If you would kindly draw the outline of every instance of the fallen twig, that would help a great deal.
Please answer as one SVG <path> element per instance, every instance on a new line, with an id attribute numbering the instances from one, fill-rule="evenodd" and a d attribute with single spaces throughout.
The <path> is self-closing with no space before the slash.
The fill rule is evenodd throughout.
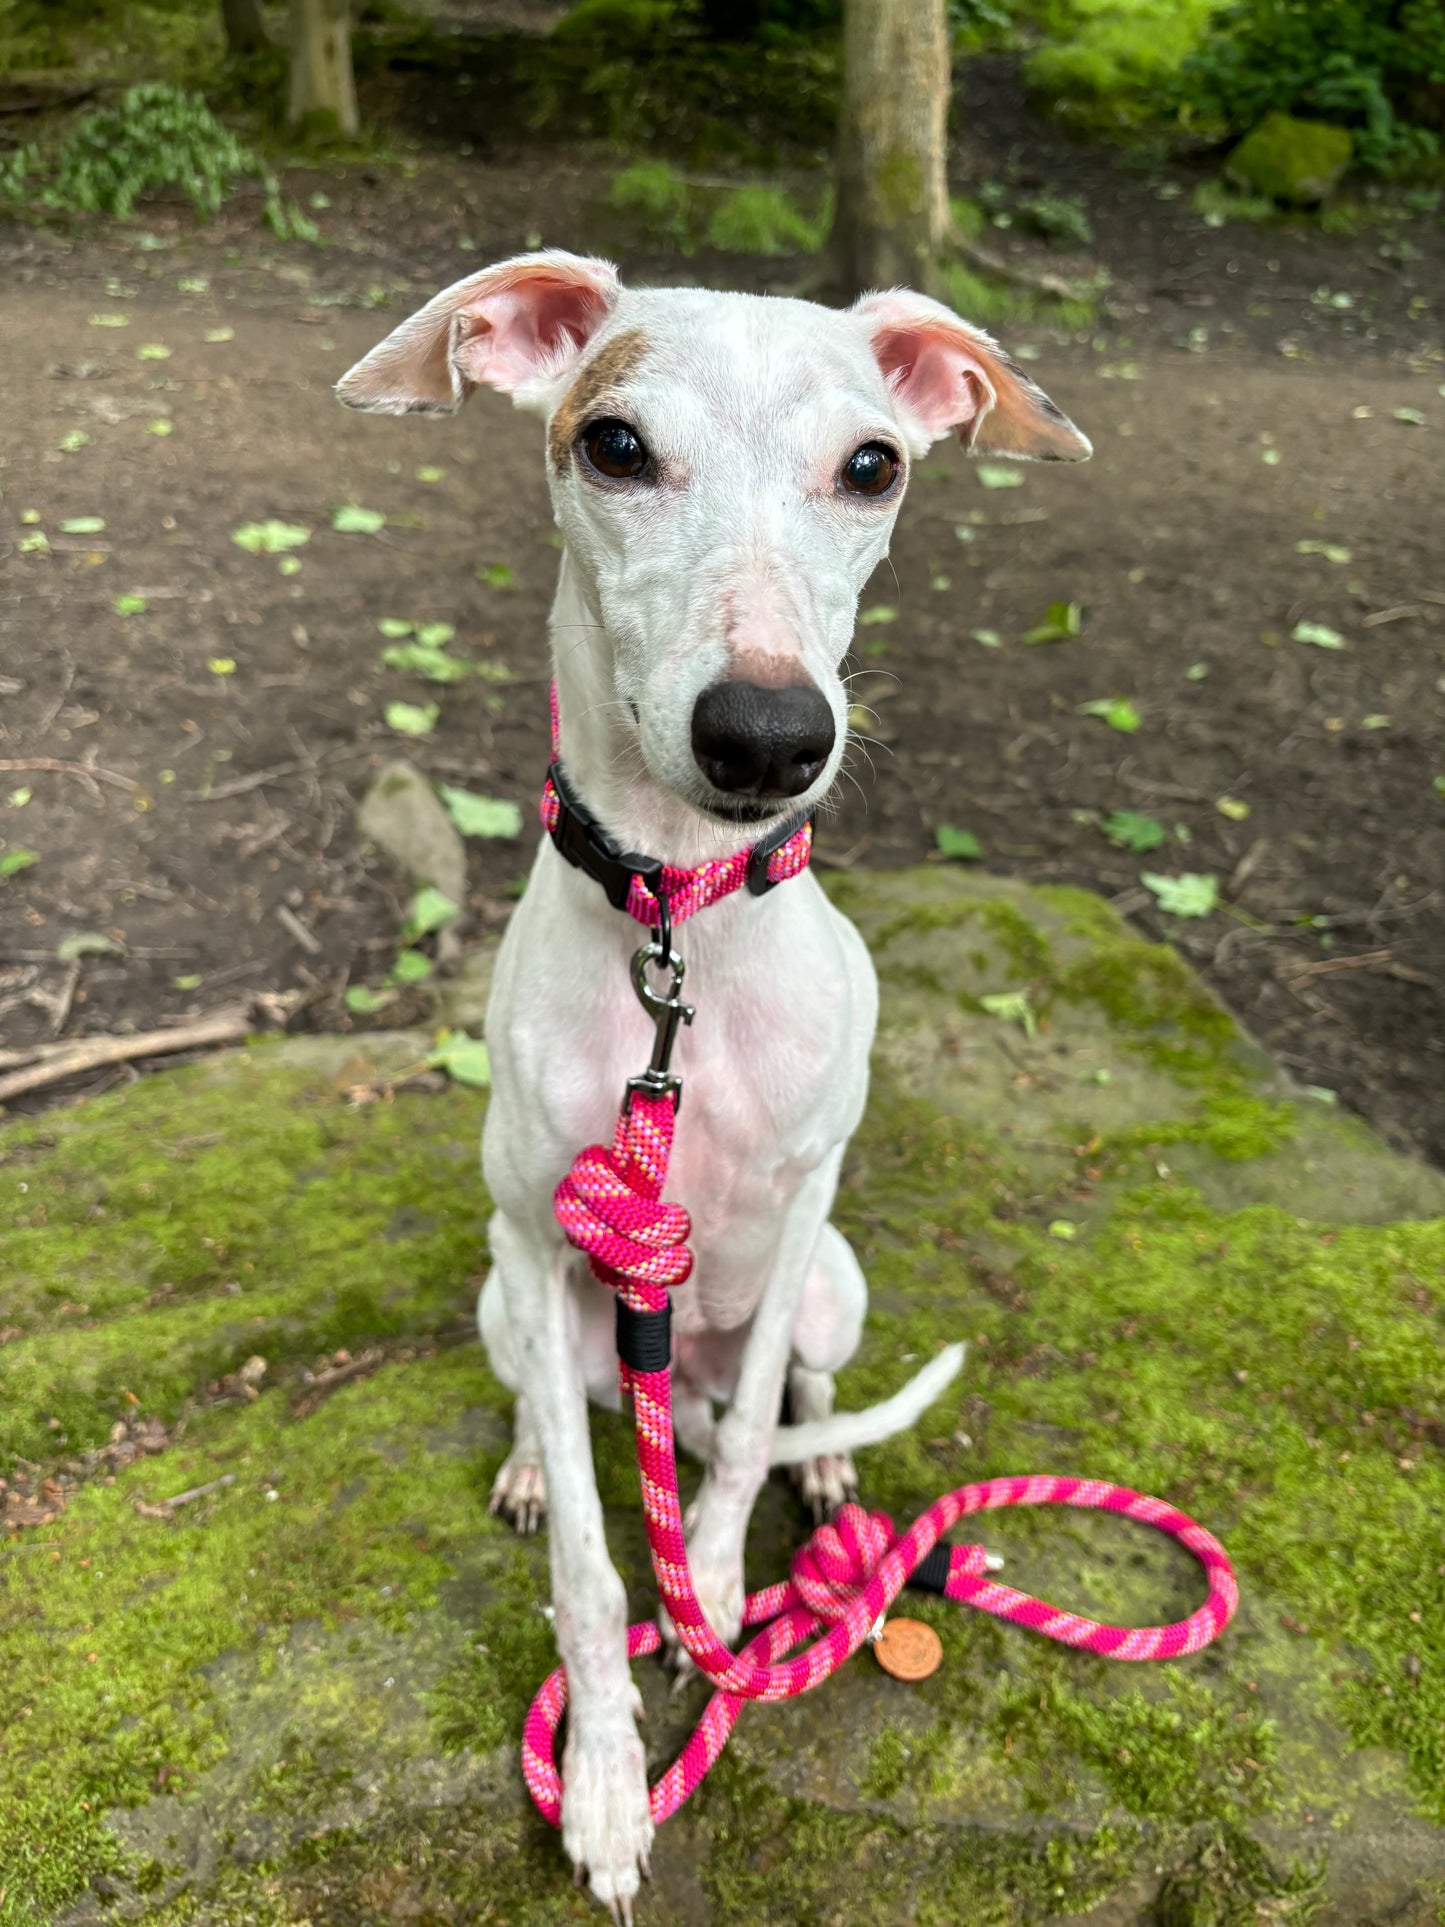
<path id="1" fill-rule="evenodd" d="M 311 930 L 286 905 L 278 905 L 275 911 L 276 919 L 293 939 L 310 955 L 320 955 L 324 947 Z"/>
<path id="2" fill-rule="evenodd" d="M 234 1484 L 236 1475 L 228 1473 L 212 1481 L 179 1494 L 153 1505 L 138 1499 L 134 1503 L 135 1512 L 147 1517 L 170 1517 L 175 1509 L 197 1499 Z"/>
<path id="3" fill-rule="evenodd" d="M 85 781 L 107 783 L 131 793 L 140 793 L 141 785 L 133 780 L 94 765 L 52 758 L 0 758 L 0 772 L 7 773 L 33 772 L 67 774 Z"/>
<path id="4" fill-rule="evenodd" d="M 243 1042 L 251 1028 L 250 1004 L 223 1007 L 187 1024 L 125 1036 L 100 1036 L 34 1047 L 29 1065 L 0 1078 L 0 1102 L 40 1089 L 106 1066 L 203 1047 Z"/>
<path id="5" fill-rule="evenodd" d="M 949 239 L 949 247 L 972 265 L 1002 280 L 1064 300 L 1077 301 L 1084 298 L 1085 290 L 1049 272 L 1039 273 L 1018 266 L 956 232 Z"/>

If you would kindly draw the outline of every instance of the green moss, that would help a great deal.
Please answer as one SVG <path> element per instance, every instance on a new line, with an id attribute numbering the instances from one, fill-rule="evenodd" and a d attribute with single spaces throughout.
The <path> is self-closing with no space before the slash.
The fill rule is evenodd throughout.
<path id="1" fill-rule="evenodd" d="M 309 1072 L 276 1072 L 258 1051 L 224 1074 L 152 1079 L 131 1092 L 7 1131 L 0 1147 L 0 1232 L 7 1254 L 6 1323 L 15 1334 L 0 1352 L 0 1452 L 44 1456 L 62 1444 L 74 1451 L 101 1443 L 115 1419 L 136 1404 L 165 1419 L 175 1415 L 188 1395 L 258 1352 L 272 1364 L 454 1325 L 467 1312 L 466 1280 L 482 1263 L 485 1201 L 474 1175 L 475 1100 L 458 1089 L 427 1105 L 405 1097 L 365 1112 L 351 1108 L 343 1091 Z"/>
<path id="2" fill-rule="evenodd" d="M 945 1664 L 917 1687 L 886 1685 L 864 1660 L 799 1706 L 746 1709 L 728 1753 L 658 1846 L 659 1871 L 688 1882 L 676 1913 L 732 1927 L 872 1920 L 880 1892 L 900 1919 L 1021 1927 L 1138 1892 L 1169 1927 L 1306 1923 L 1319 1906 L 1321 1862 L 1371 1805 L 1445 1825 L 1445 1573 L 1432 1553 L 1445 1512 L 1445 1396 L 1436 1362 L 1445 1333 L 1445 1221 L 1323 1225 L 1270 1205 L 1215 1211 L 1158 1153 L 1187 1140 L 1190 1171 L 1289 1157 L 1295 1107 L 1253 1094 L 1258 1062 L 1180 963 L 1074 892 L 1028 900 L 995 879 L 938 878 L 931 869 L 907 882 L 845 878 L 834 891 L 871 934 L 893 1019 L 835 1213 L 870 1275 L 870 1328 L 839 1395 L 853 1409 L 891 1391 L 943 1341 L 969 1340 L 964 1378 L 905 1435 L 858 1456 L 866 1501 L 907 1519 L 929 1495 L 1004 1471 L 1084 1473 L 1167 1495 L 1221 1534 L 1241 1575 L 1242 1613 L 1216 1647 L 1175 1667 L 1119 1668 L 930 1598 L 907 1605 L 939 1630 Z M 489 1481 L 505 1447 L 507 1402 L 473 1343 L 393 1364 L 297 1421 L 281 1388 L 248 1405 L 197 1402 L 206 1379 L 260 1348 L 280 1375 L 326 1340 L 354 1348 L 384 1329 L 422 1336 L 469 1314 L 484 1203 L 475 1171 L 476 1099 L 457 1092 L 352 1110 L 337 1085 L 254 1052 L 242 1065 L 178 1072 L 92 1106 L 9 1127 L 0 1139 L 0 1222 L 18 1259 L 4 1421 L 32 1458 L 101 1437 L 125 1386 L 178 1425 L 168 1453 L 82 1487 L 50 1526 L 0 1547 L 0 1924 L 55 1919 L 95 1882 L 153 1927 L 587 1920 L 552 1835 L 526 1808 L 513 1753 L 526 1702 L 554 1661 L 544 1543 L 519 1543 L 485 1514 Z M 974 1044 L 992 1033 L 957 1013 L 969 971 L 1029 981 L 1050 1026 L 1021 1061 L 1066 1089 L 1080 1038 L 1149 1062 L 1138 1105 L 1113 1128 L 1040 1163 L 1026 1148 L 1048 1111 L 1026 1090 L 1012 1119 L 990 1093 L 944 1115 L 908 1084 L 898 1039 L 937 1020 Z M 980 1538 L 1005 1553 L 1010 1584 L 1111 1622 L 1148 1625 L 1185 1616 L 1201 1597 L 1196 1566 L 1172 1541 L 1104 1514 L 992 1513 Z M 641 1615 L 651 1598 L 628 1425 L 594 1414 L 594 1454 L 614 1552 Z M 748 1558 L 752 1583 L 776 1577 L 802 1524 L 778 1480 L 762 1496 Z M 640 1668 L 657 1768 L 686 1731 L 656 1675 Z M 233 1483 L 160 1519 L 136 1507 L 228 1475 Z M 974 1094 L 979 1051 L 961 1057 L 955 1082 Z"/>
<path id="3" fill-rule="evenodd" d="M 922 901 L 888 918 L 873 936 L 874 945 L 881 953 L 903 936 L 926 935 L 936 931 L 963 929 L 976 924 L 988 931 L 1013 966 L 1030 977 L 1050 977 L 1054 967 L 1053 952 L 1046 936 L 1014 904 L 1002 899 L 981 897 L 977 899 Z"/>

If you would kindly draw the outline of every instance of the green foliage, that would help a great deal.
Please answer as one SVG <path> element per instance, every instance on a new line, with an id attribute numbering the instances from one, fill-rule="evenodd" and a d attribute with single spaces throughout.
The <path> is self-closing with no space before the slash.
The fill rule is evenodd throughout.
<path id="1" fill-rule="evenodd" d="M 635 217 L 649 238 L 669 241 L 678 246 L 689 244 L 692 191 L 684 177 L 665 161 L 639 161 L 615 176 L 609 190 L 609 205 L 617 211 Z"/>
<path id="2" fill-rule="evenodd" d="M 816 216 L 809 218 L 783 191 L 759 183 L 741 188 L 721 201 L 708 224 L 706 238 L 709 245 L 722 251 L 761 255 L 817 252 L 821 248 L 831 225 L 833 208 L 831 195 L 826 197 Z"/>
<path id="3" fill-rule="evenodd" d="M 84 115 L 47 161 L 36 148 L 23 149 L 0 165 L 0 199 L 18 200 L 28 189 L 28 176 L 39 171 L 46 178 L 32 200 L 42 208 L 73 213 L 106 214 L 128 222 L 143 196 L 178 189 L 202 218 L 214 217 L 244 179 L 258 180 L 266 192 L 265 220 L 280 239 L 316 241 L 319 231 L 298 208 L 282 198 L 276 179 L 264 163 L 213 115 L 200 95 L 156 82 L 130 88 L 115 105 Z"/>
<path id="4" fill-rule="evenodd" d="M 57 152 L 53 178 L 41 197 L 51 207 L 111 214 L 128 221 L 142 195 L 175 187 L 184 193 L 200 216 L 214 217 L 241 178 L 261 172 L 255 157 L 213 116 L 201 98 L 164 85 L 149 84 L 131 88 L 114 108 L 105 108 L 86 116 Z"/>
<path id="5" fill-rule="evenodd" d="M 1044 0 L 1032 9 L 1044 36 L 1024 65 L 1030 87 L 1057 100 L 1092 110 L 1106 109 L 1114 119 L 1135 120 L 1153 112 L 1160 88 L 1170 80 L 1204 33 L 1218 0 L 1062 0 Z"/>
<path id="6" fill-rule="evenodd" d="M 825 195 L 815 215 L 809 217 L 783 190 L 758 182 L 720 194 L 714 186 L 696 184 L 665 161 L 641 161 L 615 175 L 609 191 L 610 207 L 635 219 L 649 239 L 691 254 L 702 244 L 726 252 L 773 256 L 794 253 L 815 253 L 821 248 L 831 225 L 833 210 L 832 194 Z"/>
<path id="7" fill-rule="evenodd" d="M 1357 156 L 1366 167 L 1387 171 L 1436 154 L 1445 80 L 1445 12 L 1432 0 L 1287 0 L 1238 0 L 1219 13 L 1199 48 L 1182 64 L 1177 97 L 1187 112 L 1229 129 L 1243 132 L 1272 111 L 1334 122 L 1354 130 Z"/>

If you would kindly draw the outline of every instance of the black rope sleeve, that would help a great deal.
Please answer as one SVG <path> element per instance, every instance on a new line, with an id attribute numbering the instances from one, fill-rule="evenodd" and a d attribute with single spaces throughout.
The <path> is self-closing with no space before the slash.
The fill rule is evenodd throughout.
<path id="1" fill-rule="evenodd" d="M 906 1588 L 943 1595 L 949 1577 L 952 1547 L 940 1541 L 906 1580 Z"/>
<path id="2" fill-rule="evenodd" d="M 633 1371 L 649 1373 L 666 1370 L 670 1363 L 670 1305 L 659 1311 L 636 1311 L 619 1296 L 616 1306 L 616 1346 L 619 1359 Z"/>

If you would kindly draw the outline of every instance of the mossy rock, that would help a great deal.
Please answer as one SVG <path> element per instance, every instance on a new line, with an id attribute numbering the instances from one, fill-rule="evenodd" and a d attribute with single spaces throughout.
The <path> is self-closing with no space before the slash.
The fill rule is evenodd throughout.
<path id="1" fill-rule="evenodd" d="M 1086 893 L 1029 889 L 942 865 L 832 884 L 878 957 L 884 1007 L 869 1114 L 849 1155 L 837 1214 L 869 1272 L 874 1309 L 842 1402 L 879 1397 L 945 1338 L 971 1341 L 963 1379 L 908 1435 L 860 1456 L 865 1498 L 906 1518 L 937 1491 L 1002 1472 L 1086 1473 L 1161 1492 L 1220 1533 L 1240 1570 L 1242 1609 L 1220 1642 L 1177 1667 L 1114 1667 L 937 1600 L 908 1606 L 943 1638 L 944 1666 L 919 1686 L 891 1682 L 865 1656 L 805 1702 L 747 1709 L 723 1761 L 658 1841 L 638 1921 L 693 1927 L 1007 1927 L 1081 1916 L 1101 1927 L 1256 1927 L 1259 1922 L 1428 1927 L 1445 1893 L 1444 1177 L 1385 1149 L 1364 1126 L 1290 1086 L 1171 950 L 1144 942 Z M 62 1479 L 46 1519 L 0 1542 L 0 1922 L 6 1927 L 207 1927 L 595 1921 L 523 1791 L 515 1750 L 526 1701 L 553 1661 L 545 1544 L 514 1539 L 485 1508 L 507 1440 L 507 1402 L 471 1332 L 488 1210 L 474 1159 L 482 1098 L 459 1088 L 360 1101 L 421 1054 L 426 1039 L 403 1035 L 262 1045 L 0 1130 L 0 1408 L 6 1477 Z M 1139 1624 L 1182 1616 L 1200 1599 L 1197 1568 L 1173 1543 L 1106 1515 L 1016 1512 L 989 1516 L 1011 1583 L 1094 1615 Z M 636 1618 L 653 1606 L 627 1427 L 594 1414 L 598 1483 Z M 748 1551 L 752 1584 L 780 1575 L 805 1526 L 781 1477 L 761 1495 Z M 640 1666 L 653 1771 L 673 1755 L 703 1704 Z M 166 1449 L 126 1465 L 94 1455 L 141 1413 Z M 321 1399 L 305 1374 L 341 1349 L 369 1370 Z"/>
<path id="2" fill-rule="evenodd" d="M 1299 119 L 1277 112 L 1270 114 L 1235 147 L 1224 166 L 1227 176 L 1242 187 L 1282 204 L 1302 207 L 1317 206 L 1331 194 L 1350 166 L 1355 147 L 1350 130 L 1327 123 Z"/>

